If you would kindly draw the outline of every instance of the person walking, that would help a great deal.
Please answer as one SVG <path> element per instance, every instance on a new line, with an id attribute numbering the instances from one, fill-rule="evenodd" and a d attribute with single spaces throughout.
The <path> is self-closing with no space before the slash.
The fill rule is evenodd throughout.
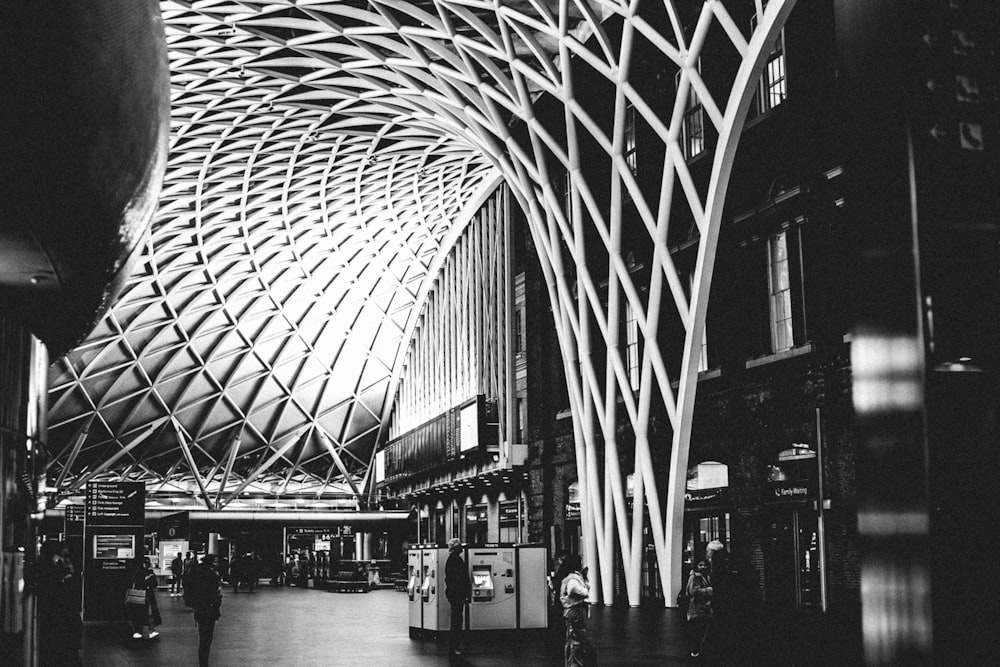
<path id="1" fill-rule="evenodd" d="M 170 597 L 177 597 L 181 595 L 182 579 L 184 571 L 184 562 L 179 551 L 171 562 L 170 567 L 171 574 Z"/>
<path id="2" fill-rule="evenodd" d="M 69 551 L 64 542 L 48 541 L 42 545 L 38 561 L 37 600 L 39 665 L 53 667 L 80 667 L 82 663 L 80 653 L 82 642 L 82 622 L 80 616 L 80 590 L 79 579 L 75 574 Z"/>
<path id="3" fill-rule="evenodd" d="M 258 581 L 259 573 L 259 559 L 256 553 L 249 553 L 245 556 L 244 565 L 244 570 L 243 577 L 248 593 L 253 593 Z"/>
<path id="4" fill-rule="evenodd" d="M 446 562 L 445 573 L 445 594 L 450 606 L 450 629 L 448 637 L 449 655 L 461 655 L 465 611 L 466 605 L 471 600 L 471 586 L 467 565 L 461 554 L 462 549 L 461 540 L 453 538 L 448 542 L 449 556 Z"/>
<path id="5" fill-rule="evenodd" d="M 588 599 L 590 591 L 587 579 L 587 568 L 583 567 L 581 557 L 577 554 L 568 554 L 563 562 L 564 575 L 560 588 L 560 597 L 566 629 L 566 638 L 564 650 L 565 667 L 593 667 L 596 663 L 596 655 L 589 637 L 586 621 L 589 614 Z"/>
<path id="6" fill-rule="evenodd" d="M 158 608 L 156 597 L 157 580 L 149 558 L 145 556 L 138 564 L 130 582 L 130 588 L 126 600 L 126 615 L 132 627 L 132 639 L 155 639 L 160 633 L 154 629 L 162 622 Z"/>
<path id="7" fill-rule="evenodd" d="M 238 554 L 237 554 L 231 562 L 229 582 L 232 586 L 234 595 L 239 592 L 239 587 L 244 581 L 244 558 Z"/>
<path id="8" fill-rule="evenodd" d="M 708 565 L 705 559 L 700 559 L 690 574 L 686 587 L 686 592 L 688 601 L 687 618 L 687 627 L 688 649 L 692 658 L 698 658 L 702 653 L 709 629 L 712 615 L 712 598 L 713 592 L 708 573 Z"/>
<path id="9" fill-rule="evenodd" d="M 194 609 L 194 619 L 198 627 L 199 637 L 198 655 L 199 659 L 199 667 L 208 667 L 210 650 L 214 635 L 215 624 L 221 616 L 221 579 L 218 571 L 217 556 L 208 553 L 203 559 L 202 563 L 192 568 L 185 590 Z"/>

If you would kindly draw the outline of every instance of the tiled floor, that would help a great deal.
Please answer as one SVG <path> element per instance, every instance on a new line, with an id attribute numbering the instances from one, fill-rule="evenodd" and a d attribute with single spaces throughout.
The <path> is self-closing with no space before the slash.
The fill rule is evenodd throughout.
<path id="1" fill-rule="evenodd" d="M 409 637 L 406 593 L 382 589 L 365 594 L 339 594 L 322 591 L 262 586 L 254 594 L 224 592 L 223 616 L 217 625 L 210 664 L 220 667 L 246 667 L 272 665 L 306 667 L 315 665 L 376 667 L 436 665 L 513 666 L 558 665 L 561 657 L 561 641 L 550 633 L 471 637 L 460 659 L 448 659 L 446 647 L 432 640 L 413 640 Z M 161 592 L 158 597 L 162 617 L 161 636 L 151 641 L 134 641 L 122 624 L 86 624 L 83 663 L 93 667 L 197 665 L 197 630 L 190 612 L 180 600 Z M 590 623 L 601 665 L 660 665 L 683 660 L 680 617 L 673 610 L 595 609 Z"/>
<path id="2" fill-rule="evenodd" d="M 561 665 L 562 641 L 558 631 L 472 637 L 460 658 L 449 659 L 445 646 L 432 640 L 413 640 L 409 638 L 406 594 L 388 589 L 356 594 L 263 586 L 252 594 L 224 591 L 223 616 L 216 627 L 211 664 L 215 667 L 293 666 L 419 667 L 424 665 L 513 666 L 525 667 Z M 679 611 L 655 607 L 627 608 L 593 607 L 589 624 L 601 666 L 682 665 L 690 663 L 684 647 L 683 620 Z M 124 624 L 86 624 L 83 655 L 84 665 L 95 667 L 140 666 L 145 667 L 197 665 L 197 630 L 191 614 L 180 598 L 171 598 L 163 590 L 158 597 L 163 621 L 160 638 L 150 641 L 133 641 Z M 748 661 L 744 647 L 737 647 L 741 660 L 730 658 L 712 661 L 716 664 L 805 665 L 856 665 L 855 642 L 815 632 L 816 626 L 806 626 L 793 637 L 785 630 L 788 623 L 758 619 L 757 627 L 767 635 L 769 627 L 792 639 L 783 643 L 751 637 L 766 655 Z"/>

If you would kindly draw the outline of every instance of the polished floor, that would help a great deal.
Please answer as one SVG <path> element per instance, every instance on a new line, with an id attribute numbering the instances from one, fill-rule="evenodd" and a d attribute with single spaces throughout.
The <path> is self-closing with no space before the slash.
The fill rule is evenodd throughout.
<path id="1" fill-rule="evenodd" d="M 224 591 L 223 615 L 216 628 L 211 657 L 212 667 L 297 666 L 421 667 L 426 665 L 511 666 L 544 666 L 561 664 L 561 639 L 556 632 L 515 635 L 471 637 L 460 658 L 449 658 L 445 645 L 432 640 L 414 640 L 409 637 L 406 593 L 380 589 L 366 594 L 334 593 L 319 590 L 262 586 L 252 594 Z M 593 607 L 590 624 L 599 664 L 606 666 L 688 664 L 682 618 L 678 610 L 647 607 L 633 609 Z M 191 614 L 180 598 L 171 598 L 162 590 L 158 596 L 163 622 L 160 637 L 150 641 L 132 640 L 124 624 L 86 624 L 82 662 L 93 667 L 141 666 L 146 667 L 197 665 L 197 630 Z M 844 653 L 831 662 L 822 657 L 831 655 L 807 638 L 800 638 L 793 643 L 805 651 L 774 651 L 754 663 L 772 665 L 854 664 Z"/>

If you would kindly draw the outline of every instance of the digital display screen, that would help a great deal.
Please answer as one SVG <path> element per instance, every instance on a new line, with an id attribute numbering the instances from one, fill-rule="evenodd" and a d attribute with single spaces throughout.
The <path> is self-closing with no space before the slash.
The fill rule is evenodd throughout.
<path id="1" fill-rule="evenodd" d="M 117 559 L 134 559 L 136 556 L 134 535 L 94 535 L 94 553 L 93 557 L 100 560 Z"/>
<path id="2" fill-rule="evenodd" d="M 473 583 L 476 588 L 488 588 L 492 587 L 490 573 L 487 571 L 473 571 Z"/>

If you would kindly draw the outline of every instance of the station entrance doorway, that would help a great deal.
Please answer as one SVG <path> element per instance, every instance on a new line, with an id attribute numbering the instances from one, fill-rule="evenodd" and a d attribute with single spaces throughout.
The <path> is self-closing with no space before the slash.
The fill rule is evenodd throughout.
<path id="1" fill-rule="evenodd" d="M 819 537 L 816 513 L 810 505 L 771 509 L 767 526 L 768 532 L 765 551 L 765 594 L 767 602 L 785 608 L 821 608 Z"/>

